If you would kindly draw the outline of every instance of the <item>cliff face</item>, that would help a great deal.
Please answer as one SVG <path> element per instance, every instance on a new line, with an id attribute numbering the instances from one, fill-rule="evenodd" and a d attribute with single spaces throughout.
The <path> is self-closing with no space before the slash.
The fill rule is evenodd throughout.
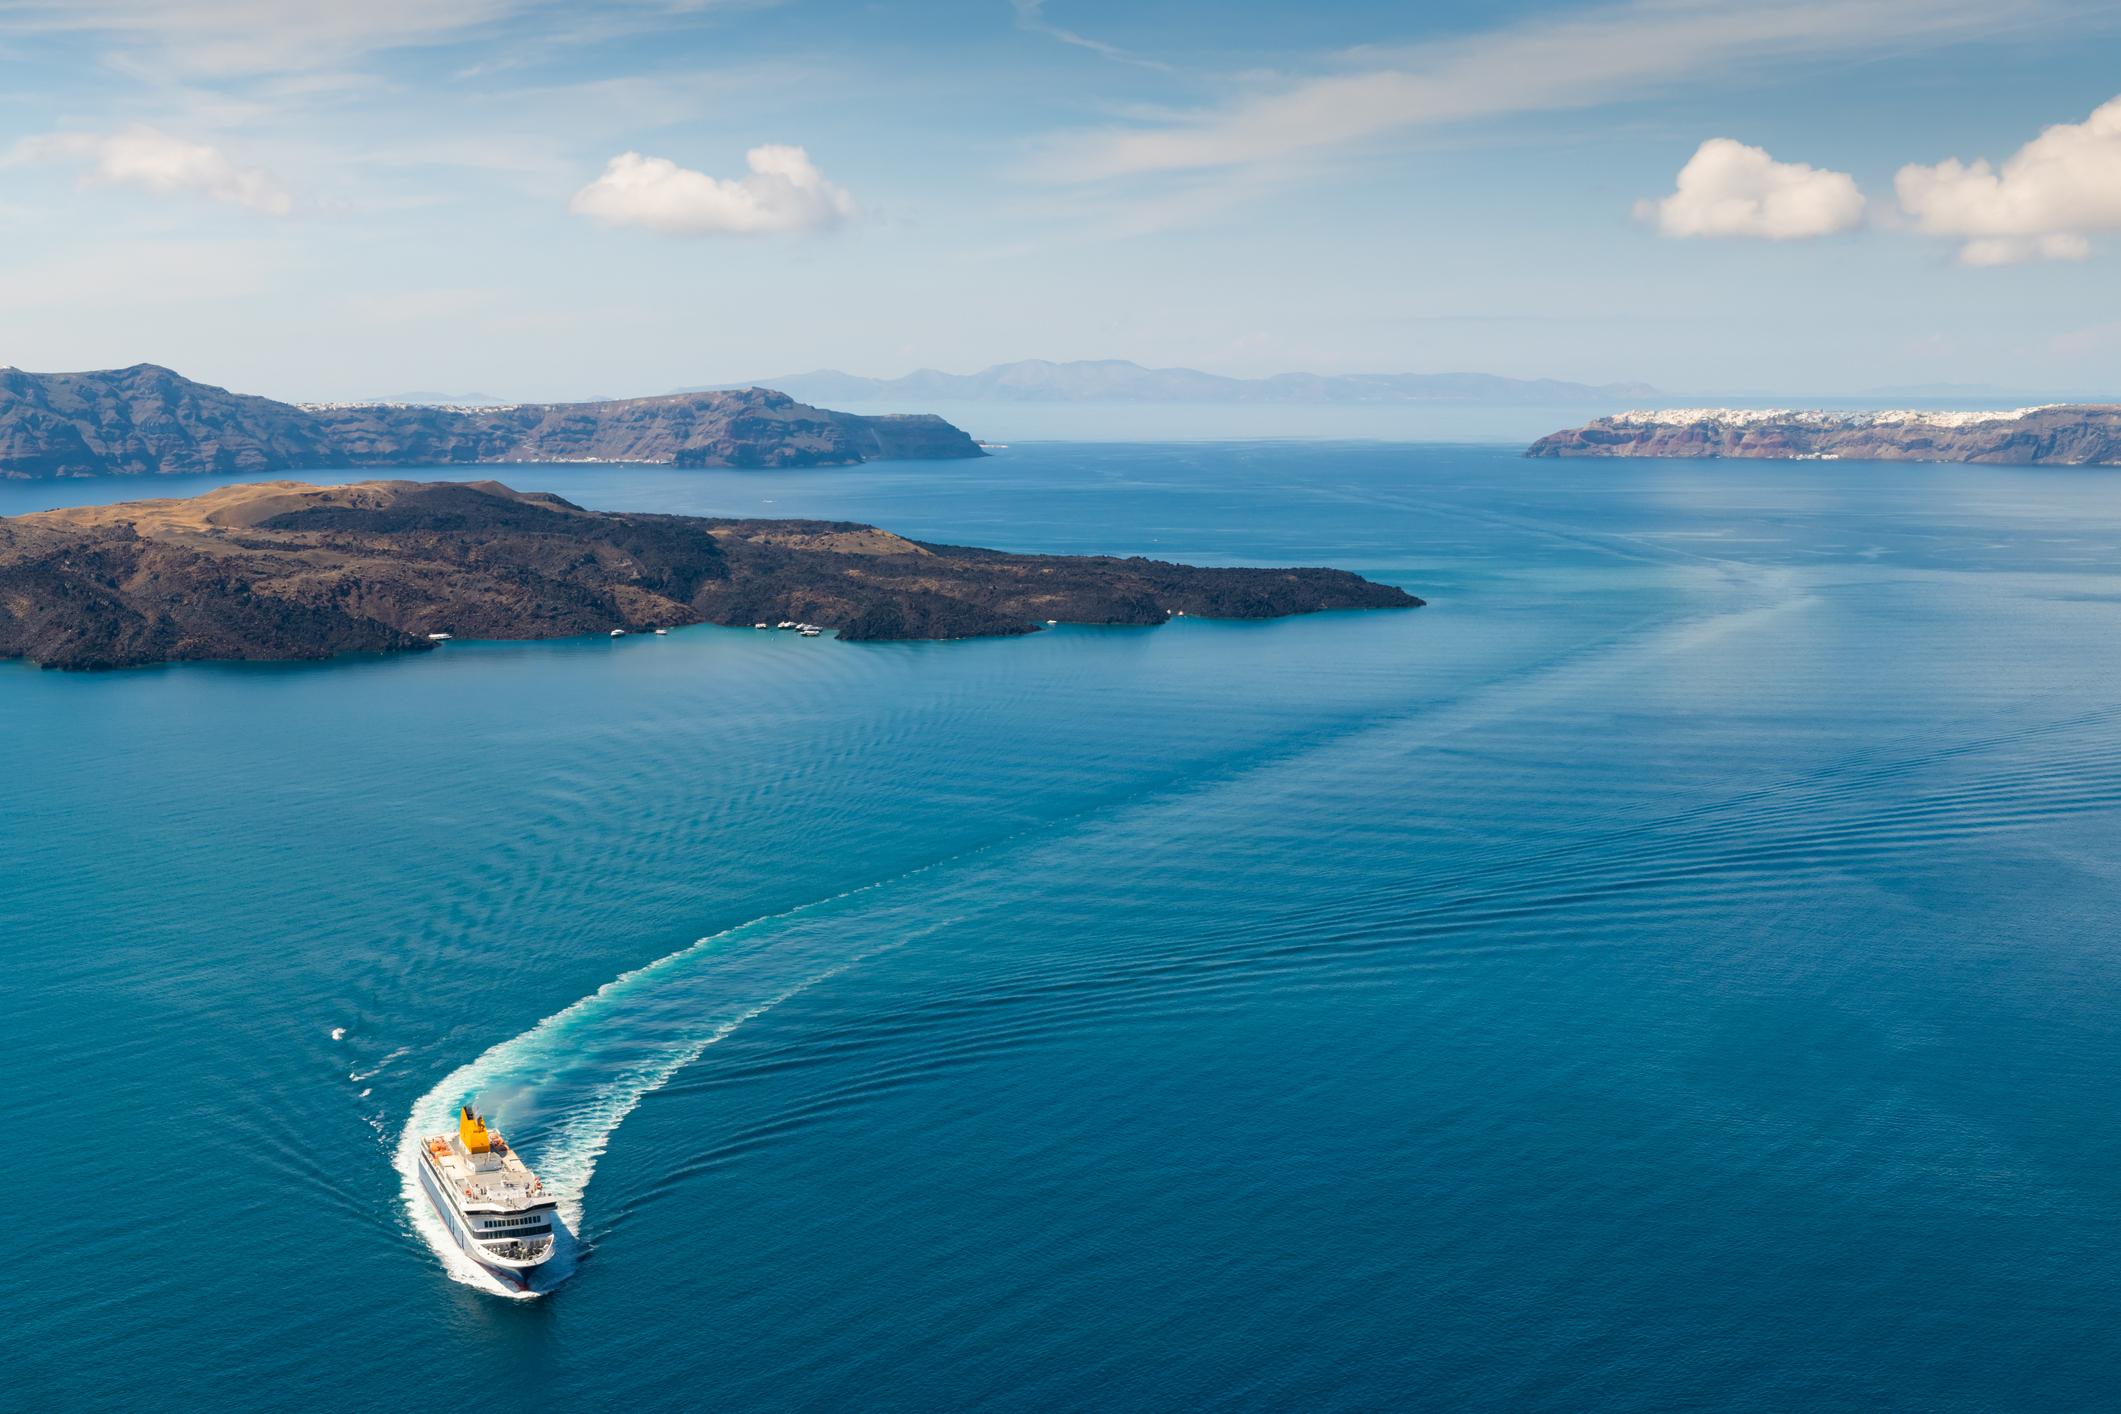
<path id="1" fill-rule="evenodd" d="M 196 383 L 149 364 L 126 369 L 74 374 L 32 374 L 13 369 L 0 370 L 0 475 L 31 477 L 198 472 L 256 472 L 298 465 L 339 466 L 346 462 L 314 419 L 293 406 Z"/>
<path id="2" fill-rule="evenodd" d="M 2121 465 L 2121 405 L 2058 405 L 2000 413 L 1928 412 L 1817 412 L 1699 409 L 1623 414 L 1540 438 L 1525 453 L 1535 457 L 1610 457 L 1834 459 L 2019 464 Z"/>
<path id="3" fill-rule="evenodd" d="M 40 375 L 0 369 L 0 475 L 28 477 L 271 471 L 289 469 L 550 461 L 641 461 L 690 466 L 776 468 L 848 464 L 887 458 L 934 459 L 980 456 L 981 451 L 964 432 L 933 416 L 864 417 L 814 408 L 764 388 L 582 404 L 525 405 L 480 409 L 379 405 L 299 407 L 199 384 L 151 364 L 106 372 Z"/>
<path id="4" fill-rule="evenodd" d="M 323 407 L 313 413 L 331 443 L 346 450 L 350 465 L 613 461 L 711 467 L 774 468 L 852 464 L 868 460 L 975 457 L 983 454 L 964 432 L 934 416 L 865 417 L 815 408 L 768 389 L 749 389 L 586 404 L 520 405 L 488 409 L 386 406 Z"/>
<path id="5" fill-rule="evenodd" d="M 0 657 L 25 657 L 49 667 L 88 668 L 200 659 L 311 659 L 347 652 L 427 649 L 431 632 L 470 638 L 530 639 L 710 622 L 737 625 L 797 619 L 837 628 L 843 640 L 977 637 L 1031 633 L 1045 620 L 1154 625 L 1176 612 L 1209 617 L 1265 618 L 1339 608 L 1410 607 L 1421 602 L 1400 590 L 1328 569 L 1202 569 L 1139 559 L 1022 555 L 914 542 L 868 526 L 836 522 L 727 520 L 586 511 L 554 496 L 518 493 L 496 483 L 371 482 L 333 488 L 273 481 L 228 487 L 193 498 L 70 509 L 0 520 Z"/>

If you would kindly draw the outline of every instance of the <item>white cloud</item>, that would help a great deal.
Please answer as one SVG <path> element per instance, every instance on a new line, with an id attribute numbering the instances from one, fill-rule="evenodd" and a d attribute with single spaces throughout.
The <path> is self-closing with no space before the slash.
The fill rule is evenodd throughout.
<path id="1" fill-rule="evenodd" d="M 270 215 L 285 215 L 293 208 L 290 196 L 262 167 L 240 167 L 215 147 L 185 140 L 151 127 L 134 125 L 112 134 L 60 133 L 24 139 L 8 154 L 8 163 L 69 162 L 81 167 L 85 181 L 134 187 L 164 195 L 196 195 Z"/>
<path id="2" fill-rule="evenodd" d="M 2038 259 L 2068 261 L 2089 259 L 2092 247 L 2085 237 L 2073 234 L 2053 234 L 2039 237 L 1983 237 L 1968 241 L 1960 248 L 1959 259 L 1962 264 L 1978 267 L 2016 264 Z"/>
<path id="3" fill-rule="evenodd" d="M 379 49 L 444 42 L 525 7 L 520 0 L 235 0 L 0 0 L 0 33 L 102 33 L 126 43 L 151 46 L 163 61 L 189 73 L 240 75 L 324 68 Z"/>
<path id="4" fill-rule="evenodd" d="M 1659 201 L 1638 203 L 1637 215 L 1654 221 L 1662 234 L 1672 237 L 1735 237 L 1780 240 L 1807 239 L 1851 230 L 1861 223 L 1866 200 L 1849 174 L 1775 160 L 1767 151 L 1727 138 L 1712 138 L 1704 142 L 1677 175 L 1675 192 Z"/>
<path id="5" fill-rule="evenodd" d="M 1966 39 L 2022 23 L 2027 14 L 2045 12 L 2044 0 L 1759 0 L 1738 6 L 1718 0 L 1632 0 L 1561 21 L 1549 15 L 1465 39 L 1390 51 L 1366 50 L 1346 60 L 1347 71 L 1303 79 L 1258 81 L 1233 101 L 1135 125 L 1066 133 L 1050 140 L 1036 170 L 1054 181 L 1087 181 L 1150 173 L 1254 165 L 1426 126 L 1529 112 L 1566 110 L 1642 96 L 1649 90 L 1764 61 L 1905 50 L 1910 46 Z"/>
<path id="6" fill-rule="evenodd" d="M 1049 37 L 1065 44 L 1086 50 L 1111 61 L 1159 71 L 1168 71 L 1170 66 L 1160 61 L 1140 56 L 1119 47 L 1060 26 L 1049 20 L 1044 13 L 1045 0 L 1010 0 L 1020 29 Z"/>
<path id="7" fill-rule="evenodd" d="M 2084 123 L 2052 125 L 1996 168 L 1983 158 L 1967 164 L 1953 158 L 1930 166 L 1911 164 L 1899 169 L 1895 184 L 1901 207 L 1922 232 L 1968 239 L 1959 252 L 1963 264 L 2000 265 L 2036 259 L 2082 260 L 2090 254 L 2089 234 L 2121 229 L 2121 96 L 2098 107 Z"/>
<path id="8" fill-rule="evenodd" d="M 602 175 L 574 195 L 569 209 L 612 226 L 637 226 L 670 235 L 785 233 L 826 229 L 854 216 L 858 208 L 850 193 L 825 179 L 801 147 L 766 144 L 746 153 L 748 176 L 726 180 L 681 167 L 666 159 L 627 152 L 611 159 Z"/>

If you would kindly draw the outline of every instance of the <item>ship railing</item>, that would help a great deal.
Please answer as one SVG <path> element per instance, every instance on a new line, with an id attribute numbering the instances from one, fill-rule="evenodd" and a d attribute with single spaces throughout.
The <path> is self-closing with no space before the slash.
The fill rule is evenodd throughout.
<path id="1" fill-rule="evenodd" d="M 495 1249 L 495 1255 L 506 1258 L 519 1260 L 533 1258 L 549 1251 L 553 1245 L 551 1239 L 536 1243 L 511 1242 Z"/>

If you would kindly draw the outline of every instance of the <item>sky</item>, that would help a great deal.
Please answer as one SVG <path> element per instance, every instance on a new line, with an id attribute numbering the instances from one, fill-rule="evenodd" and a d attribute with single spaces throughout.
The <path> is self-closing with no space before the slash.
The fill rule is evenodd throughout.
<path id="1" fill-rule="evenodd" d="M 2053 396 L 2121 393 L 2121 6 L 2065 0 L 1634 0 L 1618 4 L 1027 0 L 547 3 L 543 0 L 0 0 L 0 363 L 47 371 L 157 362 L 223 386 L 301 400 L 421 392 L 531 399 L 632 395 L 830 367 L 879 376 L 1029 358 L 1120 358 L 1234 374 L 1456 371 L 1652 384 L 1678 393 L 1841 396 L 1944 383 Z"/>

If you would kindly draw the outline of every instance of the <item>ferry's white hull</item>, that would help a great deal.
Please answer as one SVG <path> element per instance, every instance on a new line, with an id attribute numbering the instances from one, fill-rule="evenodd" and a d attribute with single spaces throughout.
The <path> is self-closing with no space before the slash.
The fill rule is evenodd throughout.
<path id="1" fill-rule="evenodd" d="M 528 1293 L 533 1290 L 532 1279 L 538 1270 L 549 1258 L 552 1249 L 548 1247 L 546 1256 L 527 1264 L 509 1263 L 484 1250 L 469 1231 L 463 1218 L 449 1200 L 426 1157 L 423 1153 L 418 1162 L 423 1192 L 460 1250 L 475 1264 L 509 1289 Z"/>

